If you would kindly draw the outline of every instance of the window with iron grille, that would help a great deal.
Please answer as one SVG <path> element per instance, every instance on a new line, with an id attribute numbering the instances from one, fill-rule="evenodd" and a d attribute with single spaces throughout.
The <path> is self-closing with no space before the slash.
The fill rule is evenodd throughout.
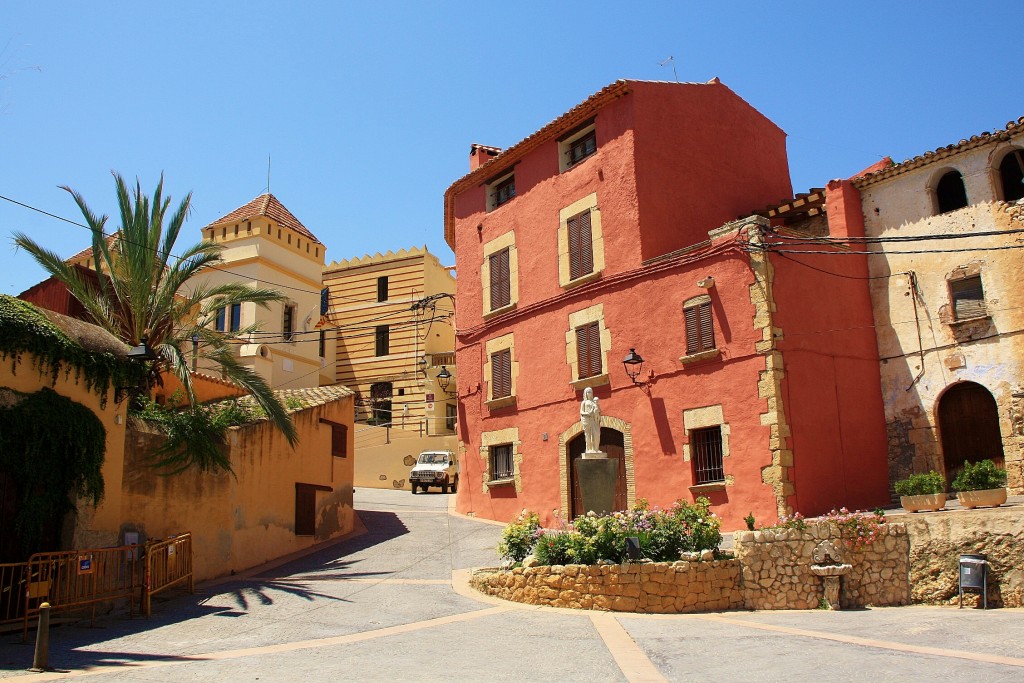
<path id="1" fill-rule="evenodd" d="M 377 302 L 384 302 L 388 300 L 389 293 L 388 289 L 389 287 L 388 276 L 381 276 L 377 278 Z"/>
<path id="2" fill-rule="evenodd" d="M 283 333 L 283 337 L 285 341 L 292 341 L 294 337 L 294 321 L 295 307 L 292 305 L 286 305 L 284 308 L 282 325 Z"/>
<path id="3" fill-rule="evenodd" d="M 722 434 L 720 425 L 715 427 L 692 430 L 690 434 L 691 460 L 693 464 L 694 481 L 697 485 L 724 481 Z"/>
<path id="4" fill-rule="evenodd" d="M 507 247 L 489 256 L 490 278 L 490 307 L 492 311 L 511 305 L 510 249 Z"/>
<path id="5" fill-rule="evenodd" d="M 569 248 L 570 279 L 576 279 L 593 272 L 594 266 L 591 210 L 588 210 L 569 219 L 567 223 Z"/>
<path id="6" fill-rule="evenodd" d="M 593 377 L 602 374 L 602 360 L 599 322 L 594 322 L 576 328 L 578 371 L 578 379 Z"/>
<path id="7" fill-rule="evenodd" d="M 491 384 L 491 400 L 512 396 L 511 349 L 504 349 L 491 355 L 491 367 L 492 371 Z"/>
<path id="8" fill-rule="evenodd" d="M 949 285 L 952 304 L 955 320 L 961 320 L 983 317 L 987 315 L 987 311 L 984 299 L 984 293 L 980 274 L 972 277 L 950 281 Z"/>
<path id="9" fill-rule="evenodd" d="M 684 308 L 687 348 L 687 354 L 693 354 L 714 349 L 715 347 L 712 311 L 710 300 Z"/>
<path id="10" fill-rule="evenodd" d="M 493 192 L 494 206 L 499 206 L 514 198 L 516 194 L 515 183 L 515 179 L 513 175 L 497 183 L 493 187 Z"/>
<path id="11" fill-rule="evenodd" d="M 389 346 L 389 325 L 379 325 L 375 327 L 375 356 L 384 356 L 389 355 L 390 351 Z"/>
<path id="12" fill-rule="evenodd" d="M 491 481 L 495 480 L 510 479 L 514 477 L 513 454 L 512 444 L 503 444 L 490 447 L 491 473 Z"/>
<path id="13" fill-rule="evenodd" d="M 596 152 L 596 136 L 593 130 L 582 137 L 569 143 L 566 153 L 568 156 L 568 165 L 573 166 Z"/>

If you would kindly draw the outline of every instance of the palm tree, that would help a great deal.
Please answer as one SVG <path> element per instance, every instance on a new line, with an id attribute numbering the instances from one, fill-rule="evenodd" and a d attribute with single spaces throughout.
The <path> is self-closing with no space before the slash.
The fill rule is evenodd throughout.
<path id="1" fill-rule="evenodd" d="M 201 357 L 220 367 L 222 376 L 247 391 L 275 426 L 281 430 L 293 446 L 298 438 L 288 412 L 261 376 L 237 360 L 225 335 L 212 329 L 217 310 L 247 301 L 265 307 L 269 302 L 284 301 L 284 295 L 274 289 L 250 287 L 240 283 L 213 285 L 198 284 L 191 280 L 204 269 L 222 264 L 220 245 L 204 241 L 186 248 L 176 257 L 172 251 L 190 209 L 190 192 L 167 219 L 172 198 L 163 195 L 163 175 L 151 197 L 144 194 L 138 181 L 132 192 L 119 174 L 114 172 L 121 226 L 110 236 L 104 230 L 109 216 L 95 214 L 78 192 L 66 186 L 61 187 L 73 196 L 92 234 L 92 260 L 98 278 L 86 278 L 57 254 L 42 247 L 22 232 L 14 235 L 15 246 L 25 249 L 43 269 L 63 283 L 97 324 L 133 347 L 145 338 L 158 354 L 149 382 L 159 381 L 159 372 L 170 372 L 180 380 L 194 411 L 195 399 L 189 362 L 182 349 L 192 349 L 193 334 L 200 340 Z M 241 336 L 256 329 L 254 325 L 231 334 Z"/>

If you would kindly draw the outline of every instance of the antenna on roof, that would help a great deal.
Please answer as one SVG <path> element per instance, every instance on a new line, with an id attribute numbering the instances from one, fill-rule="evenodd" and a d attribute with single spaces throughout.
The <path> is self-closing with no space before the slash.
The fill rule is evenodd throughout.
<path id="1" fill-rule="evenodd" d="M 268 152 L 268 163 L 267 176 L 268 180 L 267 185 L 267 194 L 270 194 L 271 169 L 271 156 Z"/>
<path id="2" fill-rule="evenodd" d="M 674 58 L 671 54 L 669 57 L 664 60 L 658 62 L 658 65 L 663 67 L 671 62 L 672 70 L 675 82 L 679 83 L 679 82 L 674 63 Z"/>

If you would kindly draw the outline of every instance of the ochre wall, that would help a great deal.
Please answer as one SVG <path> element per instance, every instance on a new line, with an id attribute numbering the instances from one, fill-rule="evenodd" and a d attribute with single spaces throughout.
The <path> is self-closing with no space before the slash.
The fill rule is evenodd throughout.
<path id="1" fill-rule="evenodd" d="M 446 450 L 457 454 L 457 443 L 455 435 L 422 437 L 418 432 L 384 427 L 359 424 L 355 428 L 355 445 L 356 449 L 354 483 L 356 487 L 410 490 L 409 473 L 419 453 L 426 450 Z"/>
<path id="2" fill-rule="evenodd" d="M 193 471 L 163 477 L 147 465 L 146 452 L 160 441 L 143 427 L 129 431 L 121 531 L 139 531 L 142 540 L 189 531 L 193 534 L 196 579 L 204 579 L 240 571 L 351 531 L 354 522 L 352 503 L 353 453 L 352 432 L 352 397 L 292 414 L 301 443 L 293 450 L 279 431 L 264 422 L 230 429 L 230 455 L 234 473 L 204 474 Z M 296 482 L 331 488 L 316 493 L 317 519 L 315 536 L 298 536 L 294 534 Z M 331 456 L 331 429 L 321 418 L 349 425 L 348 458 L 338 458 Z"/>
<path id="3" fill-rule="evenodd" d="M 32 393 L 48 386 L 58 393 L 90 409 L 102 423 L 106 431 L 106 449 L 102 472 L 105 489 L 104 497 L 95 509 L 84 503 L 80 505 L 74 540 L 75 545 L 86 546 L 108 545 L 116 541 L 116 532 L 94 537 L 82 534 L 87 525 L 102 529 L 116 529 L 119 519 L 124 458 L 126 402 L 114 403 L 114 389 L 110 388 L 105 397 L 105 405 L 100 395 L 86 388 L 84 382 L 73 369 L 67 376 L 62 370 L 53 383 L 49 374 L 41 375 L 34 366 L 31 354 L 24 353 L 18 363 L 12 365 L 12 360 L 8 358 L 0 362 L 0 386 L 26 393 Z"/>

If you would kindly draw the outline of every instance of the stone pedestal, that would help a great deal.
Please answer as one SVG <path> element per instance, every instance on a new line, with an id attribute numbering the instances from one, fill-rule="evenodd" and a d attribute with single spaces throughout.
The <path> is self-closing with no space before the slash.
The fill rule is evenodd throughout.
<path id="1" fill-rule="evenodd" d="M 592 511 L 598 514 L 611 513 L 614 509 L 614 501 L 619 468 L 617 458 L 609 458 L 605 452 L 589 451 L 583 454 L 581 458 L 574 462 L 575 474 L 580 487 L 583 508 L 584 512 Z"/>

